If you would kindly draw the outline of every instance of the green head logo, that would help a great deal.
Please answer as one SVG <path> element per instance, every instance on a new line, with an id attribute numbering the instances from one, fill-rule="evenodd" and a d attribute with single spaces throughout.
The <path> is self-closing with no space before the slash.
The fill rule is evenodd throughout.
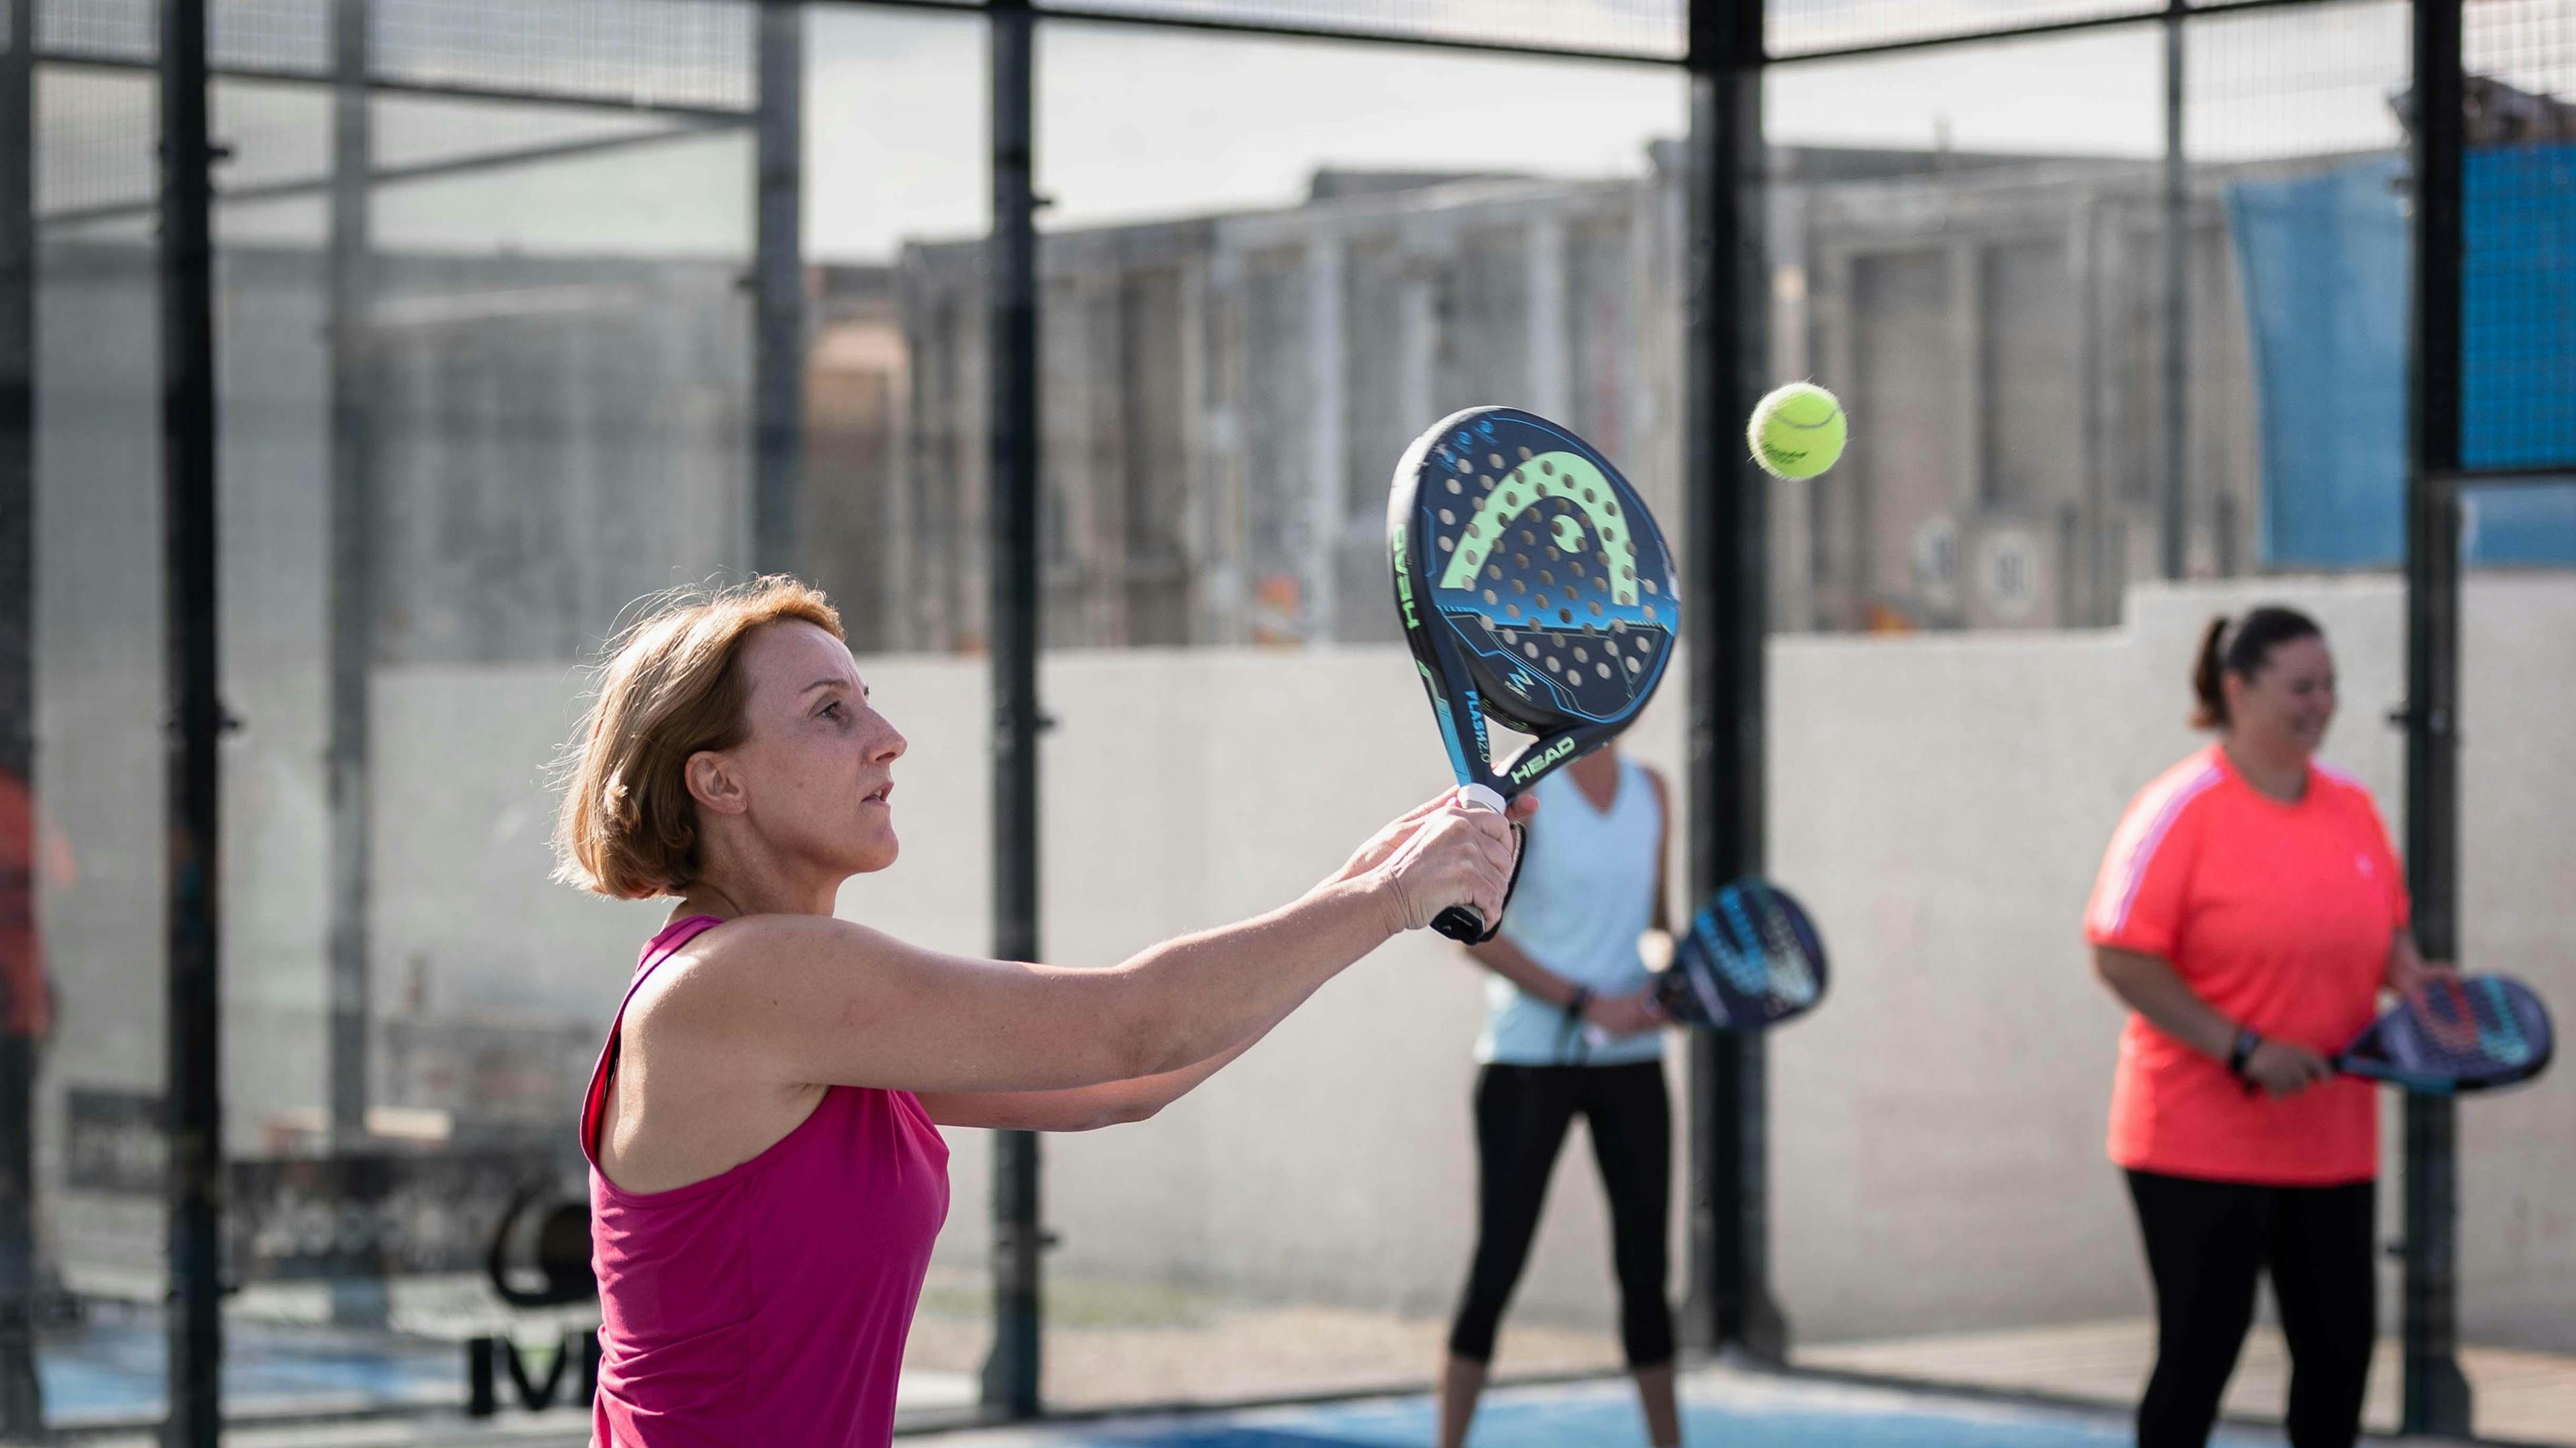
<path id="1" fill-rule="evenodd" d="M 1570 735 L 1560 738 L 1544 750 L 1515 767 L 1510 773 L 1510 779 L 1515 785 L 1525 783 L 1568 754 L 1572 750 L 1574 741 Z"/>
<path id="2" fill-rule="evenodd" d="M 1544 499 L 1555 499 L 1571 506 L 1590 528 L 1607 560 L 1607 580 L 1614 603 L 1633 607 L 1638 601 L 1635 545 L 1610 484 L 1595 464 L 1572 452 L 1552 451 L 1528 459 L 1494 482 L 1462 532 L 1438 581 L 1441 588 L 1454 590 L 1474 588 L 1477 572 L 1494 554 L 1510 524 Z M 1550 542 L 1566 553 L 1581 553 L 1581 527 L 1572 515 L 1560 515 L 1550 523 Z"/>

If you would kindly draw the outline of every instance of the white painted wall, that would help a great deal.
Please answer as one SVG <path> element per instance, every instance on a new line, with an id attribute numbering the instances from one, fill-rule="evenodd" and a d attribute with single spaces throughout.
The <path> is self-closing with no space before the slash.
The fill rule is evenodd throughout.
<path id="1" fill-rule="evenodd" d="M 2103 844 L 2129 793 L 2193 745 L 2183 679 L 2198 628 L 2214 608 L 2280 598 L 2319 614 L 2342 664 L 2344 714 L 2326 752 L 2370 784 L 2399 828 L 2400 737 L 2380 721 L 2401 693 L 2400 593 L 2394 579 L 2365 578 L 2137 592 L 2115 631 L 1779 639 L 1772 650 L 1771 871 L 1810 901 L 1834 950 L 1835 992 L 1822 1012 L 1778 1035 L 1773 1059 L 1774 1245 L 1779 1289 L 1798 1336 L 1810 1341 L 2137 1313 L 2148 1307 L 2128 1207 L 2100 1146 L 2118 1013 L 2089 975 L 2077 919 Z M 1473 1232 L 1468 1052 L 1482 1006 L 1478 977 L 1445 943 L 1423 934 L 1391 944 L 1329 987 L 1258 1050 L 1152 1123 L 1046 1142 L 1046 1202 L 1060 1269 L 1211 1283 L 1258 1293 L 1443 1311 L 1454 1296 Z M 1446 783 L 1417 685 L 1397 648 L 1213 651 L 1064 654 L 1046 664 L 1045 941 L 1058 962 L 1104 965 L 1160 937 L 1276 905 L 1328 871 L 1381 820 Z M 431 1011 L 604 1024 L 656 910 L 591 902 L 547 881 L 545 764 L 569 723 L 578 676 L 561 665 L 395 670 L 380 680 L 379 1001 L 395 1002 L 414 958 L 425 962 Z M 2466 962 L 2526 975 L 2576 1024 L 2575 777 L 2564 720 L 2576 678 L 2576 578 L 2481 576 L 2468 588 L 2465 724 Z M 843 912 L 929 945 L 973 951 L 989 940 L 988 709 L 980 660 L 864 660 L 879 702 L 912 739 L 894 797 L 904 859 L 846 890 Z M 2576 1075 L 2563 1069 L 2533 1088 L 2463 1105 L 2465 1322 L 2475 1340 L 2576 1349 Z M 302 999 L 318 1040 L 319 954 L 233 950 L 231 988 L 271 1037 L 233 1041 L 236 1113 L 318 1101 L 319 1051 L 277 1035 Z M 1519 1310 L 1580 1323 L 1610 1320 L 1604 1219 L 1579 1137 L 1555 1192 Z M 227 895 L 274 940 L 319 902 L 302 880 L 318 845 L 281 828 L 235 861 Z M 947 1261 L 980 1260 L 988 1173 L 979 1134 L 958 1132 Z M 70 1020 L 99 1023 L 121 996 L 89 1001 L 92 915 L 64 913 L 54 943 Z M 1650 762 L 1676 764 L 1682 695 L 1675 688 L 1632 736 Z M 59 1074 L 115 1068 L 57 1058 Z"/>

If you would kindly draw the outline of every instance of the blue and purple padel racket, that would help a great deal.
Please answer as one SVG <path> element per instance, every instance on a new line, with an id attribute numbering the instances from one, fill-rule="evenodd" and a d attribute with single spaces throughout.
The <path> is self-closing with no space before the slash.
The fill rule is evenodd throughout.
<path id="1" fill-rule="evenodd" d="M 1678 612 L 1669 551 L 1648 509 L 1611 463 L 1574 433 L 1523 410 L 1488 406 L 1455 413 L 1416 439 L 1395 468 L 1389 507 L 1389 543 L 1398 612 L 1457 779 L 1477 801 L 1497 810 L 1549 773 L 1612 738 L 1639 714 L 1662 678 L 1677 634 Z M 1433 922 L 1440 934 L 1471 943 L 1491 938 L 1495 926 L 1466 907 L 1452 907 Z M 1487 719 L 1534 739 L 1507 765 L 1493 763 Z"/>
<path id="2" fill-rule="evenodd" d="M 2555 1045 L 2549 1016 L 2539 997 L 2522 982 L 2502 975 L 2478 974 L 2444 978 L 2420 994 L 2403 998 L 2332 1059 L 2339 1072 L 2390 1082 L 2415 1092 L 2438 1094 L 2490 1090 L 2529 1080 L 2547 1068 Z"/>
<path id="3" fill-rule="evenodd" d="M 1757 1031 L 1806 1013 L 1822 1000 L 1827 984 L 1826 956 L 1821 938 L 1809 915 L 1791 895 L 1765 880 L 1747 876 L 1717 890 L 1675 941 L 1672 962 L 1656 977 L 1655 1002 L 1666 1017 L 1678 1024 L 1728 1030 Z"/>

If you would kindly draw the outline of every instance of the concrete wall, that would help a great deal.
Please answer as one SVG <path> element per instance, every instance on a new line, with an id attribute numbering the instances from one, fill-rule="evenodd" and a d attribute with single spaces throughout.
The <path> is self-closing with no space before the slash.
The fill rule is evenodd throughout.
<path id="1" fill-rule="evenodd" d="M 1772 648 L 1772 871 L 1811 902 L 1834 951 L 1835 993 L 1823 1011 L 1775 1038 L 1773 1215 L 1779 1291 L 1804 1341 L 2141 1313 L 2148 1305 L 2128 1210 L 2099 1144 L 2119 1013 L 2089 975 L 2076 920 L 2105 838 L 2129 793 L 2192 745 L 2182 681 L 2195 631 L 2213 609 L 2279 597 L 2316 611 L 2339 653 L 2345 711 L 2327 754 L 2371 783 L 2398 827 L 2399 737 L 2380 722 L 2400 693 L 2400 592 L 2392 579 L 2135 592 L 2117 630 L 1783 639 Z M 1453 1296 L 1472 1233 L 1468 1052 L 1481 1007 L 1479 978 L 1443 941 L 1414 935 L 1354 967 L 1252 1054 L 1152 1123 L 1046 1142 L 1048 1212 L 1059 1270 L 1206 1283 L 1263 1294 L 1439 1311 Z M 1104 965 L 1159 937 L 1270 907 L 1320 877 L 1384 817 L 1445 783 L 1417 689 L 1397 650 L 1369 647 L 1284 654 L 1213 650 L 1058 654 L 1046 664 L 1045 941 L 1054 960 Z M 379 680 L 378 1001 L 521 1026 L 603 1024 L 657 911 L 589 901 L 547 882 L 545 764 L 570 723 L 578 677 L 559 665 L 391 668 Z M 2466 962 L 2521 973 L 2576 1011 L 2567 864 L 2576 792 L 2562 721 L 2576 664 L 2576 579 L 2537 574 L 2473 580 L 2466 619 Z M 980 663 L 903 657 L 863 661 L 878 699 L 913 742 L 898 772 L 903 861 L 845 891 L 843 912 L 930 945 L 972 951 L 988 941 L 987 706 Z M 2576 1079 L 2563 1071 L 2524 1091 L 2463 1104 L 2465 1323 L 2479 1341 L 2576 1348 Z M 274 1003 L 227 1052 L 242 1075 L 234 1111 L 278 1110 L 319 1100 L 319 950 L 264 956 L 256 943 L 321 928 L 308 865 L 319 845 L 280 829 L 234 860 L 229 898 L 269 922 L 229 950 L 230 991 Z M 1604 1217 L 1579 1140 L 1551 1204 L 1521 1309 L 1563 1321 L 1608 1323 Z M 101 915 L 55 917 L 69 1020 L 111 1016 L 140 970 L 114 967 Z M 987 1155 L 979 1133 L 958 1132 L 949 1262 L 981 1260 Z M 1681 697 L 1675 690 L 1633 735 L 1650 762 L 1676 762 Z"/>

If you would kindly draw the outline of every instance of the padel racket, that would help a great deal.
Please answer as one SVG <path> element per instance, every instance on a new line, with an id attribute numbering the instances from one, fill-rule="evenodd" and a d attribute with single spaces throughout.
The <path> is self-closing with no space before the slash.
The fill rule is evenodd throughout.
<path id="1" fill-rule="evenodd" d="M 1650 512 L 1611 463 L 1573 433 L 1520 409 L 1479 406 L 1450 416 L 1415 440 L 1396 466 L 1389 505 L 1389 542 L 1398 611 L 1457 779 L 1476 801 L 1497 810 L 1548 774 L 1617 734 L 1642 710 L 1663 676 L 1679 626 L 1670 555 Z M 1496 925 L 1463 905 L 1445 910 L 1433 923 L 1440 934 L 1469 943 L 1490 939 Z M 1507 766 L 1492 762 L 1487 719 L 1534 738 Z"/>
<path id="2" fill-rule="evenodd" d="M 2497 1089 L 2536 1077 L 2549 1065 L 2554 1045 L 2550 1019 L 2539 997 L 2524 984 L 2507 976 L 2480 974 L 2442 978 L 2419 995 L 2408 996 L 2372 1023 L 2331 1062 L 2339 1072 L 2391 1082 L 2414 1092 L 2441 1094 Z"/>
<path id="3" fill-rule="evenodd" d="M 1760 878 L 1746 877 L 1717 890 L 1675 942 L 1672 963 L 1656 977 L 1655 1003 L 1675 1023 L 1729 1030 L 1760 1030 L 1805 1013 L 1821 1001 L 1827 985 L 1827 961 L 1820 935 L 1804 908 L 1786 892 Z"/>

